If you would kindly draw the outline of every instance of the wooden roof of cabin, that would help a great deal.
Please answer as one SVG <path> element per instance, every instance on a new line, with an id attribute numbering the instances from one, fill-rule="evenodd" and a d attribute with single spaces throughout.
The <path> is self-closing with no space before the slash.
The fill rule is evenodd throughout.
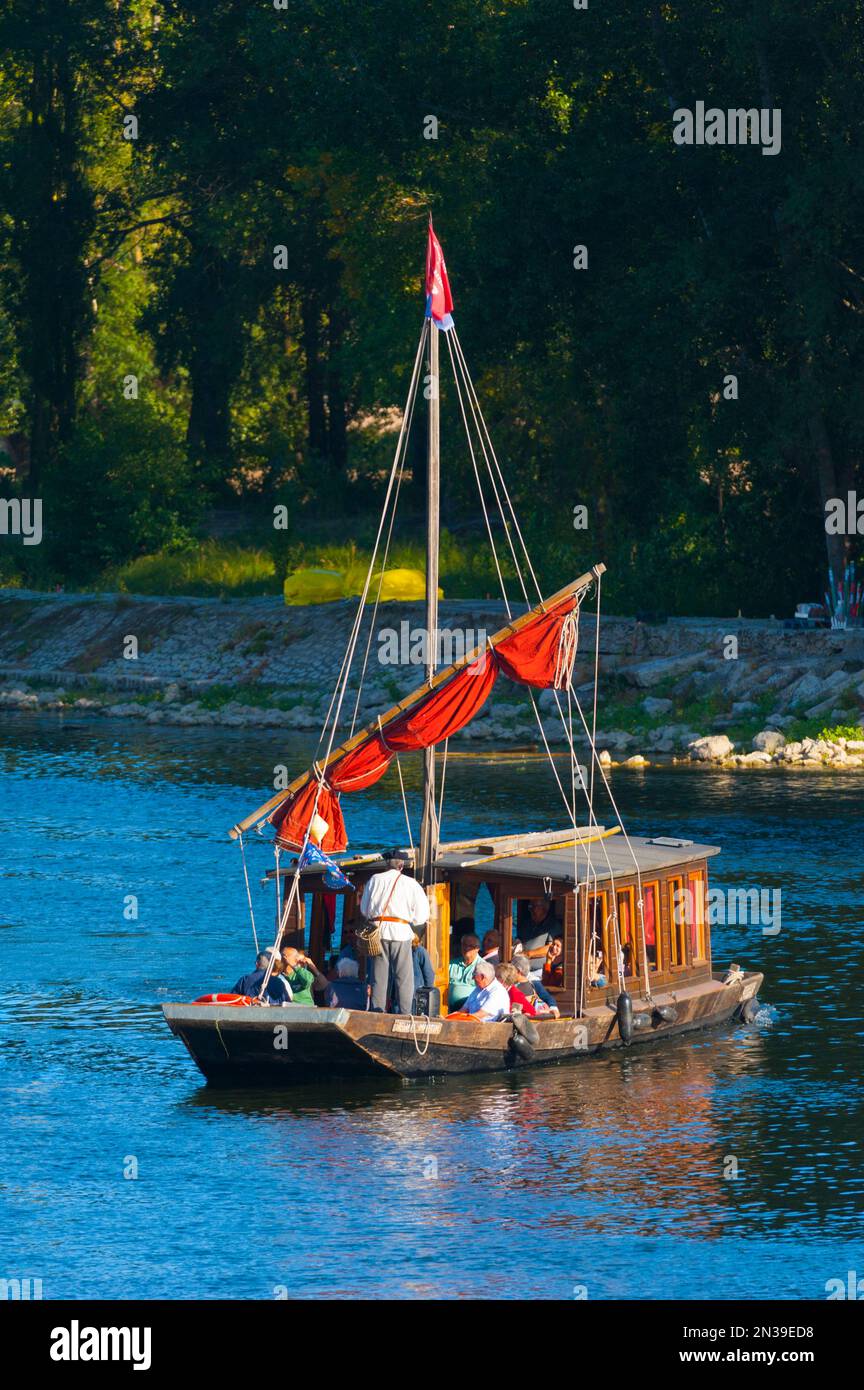
<path id="1" fill-rule="evenodd" d="M 719 847 L 700 844 L 676 836 L 630 837 L 628 842 L 619 830 L 596 825 L 556 831 L 551 830 L 442 843 L 435 863 L 441 879 L 452 880 L 467 876 L 489 882 L 501 879 L 537 880 L 538 886 L 544 878 L 559 884 L 574 884 L 574 836 L 579 839 L 576 869 L 579 883 L 588 881 L 589 861 L 592 880 L 604 881 L 635 876 L 634 855 L 643 878 L 719 854 Z M 362 885 L 370 875 L 389 866 L 377 852 L 341 857 L 339 862 L 345 873 Z M 306 891 L 316 891 L 326 867 L 316 863 L 305 868 L 301 877 Z M 411 865 L 417 853 L 413 848 L 394 849 Z M 295 860 L 279 869 L 285 879 L 294 873 Z M 265 878 L 274 877 L 271 869 Z"/>
<path id="2" fill-rule="evenodd" d="M 574 844 L 559 844 L 527 851 L 518 850 L 489 854 L 487 846 L 466 849 L 443 846 L 435 864 L 448 879 L 468 875 L 488 880 L 512 878 L 541 880 L 546 878 L 558 883 L 587 882 L 589 876 L 603 882 L 611 877 L 624 878 L 635 874 L 634 858 L 643 877 L 689 864 L 719 854 L 719 848 L 673 837 L 630 837 L 629 844 L 621 833 L 580 843 L 574 863 Z"/>

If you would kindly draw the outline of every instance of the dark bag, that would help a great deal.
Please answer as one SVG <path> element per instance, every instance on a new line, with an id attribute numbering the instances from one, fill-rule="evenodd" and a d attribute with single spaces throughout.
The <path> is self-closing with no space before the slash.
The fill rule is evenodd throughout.
<path id="1" fill-rule="evenodd" d="M 415 1016 L 439 1017 L 441 1010 L 441 991 L 436 987 L 424 987 L 415 991 L 412 1012 Z"/>

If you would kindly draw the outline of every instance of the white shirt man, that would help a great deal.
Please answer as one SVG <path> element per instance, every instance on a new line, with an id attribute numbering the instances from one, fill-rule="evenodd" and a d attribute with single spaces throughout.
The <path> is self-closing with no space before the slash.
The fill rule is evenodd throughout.
<path id="1" fill-rule="evenodd" d="M 429 921 L 429 905 L 425 892 L 415 879 L 405 874 L 403 870 L 393 868 L 372 876 L 363 891 L 360 902 L 360 913 L 368 920 L 380 920 L 382 940 L 398 941 L 411 940 L 414 934 L 412 925 L 423 925 Z"/>
<path id="2" fill-rule="evenodd" d="M 411 1014 L 413 1010 L 414 984 L 412 945 L 415 924 L 421 926 L 429 920 L 429 905 L 425 892 L 416 880 L 404 873 L 404 862 L 393 857 L 390 868 L 372 876 L 362 892 L 359 909 L 365 919 L 380 922 L 382 954 L 367 957 L 367 978 L 371 984 L 371 1007 L 373 1011 L 386 1011 L 389 1002 L 393 1012 Z"/>
<path id="3" fill-rule="evenodd" d="M 510 1014 L 511 1003 L 508 991 L 496 977 L 494 969 L 486 960 L 478 959 L 474 972 L 475 988 L 461 1006 L 463 1011 L 473 1015 L 480 1021 L 498 1021 Z"/>

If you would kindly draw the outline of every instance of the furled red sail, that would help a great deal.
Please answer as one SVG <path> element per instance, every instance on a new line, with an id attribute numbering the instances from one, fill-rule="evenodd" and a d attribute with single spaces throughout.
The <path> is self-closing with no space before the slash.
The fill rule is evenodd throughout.
<path id="1" fill-rule="evenodd" d="M 487 699 L 500 672 L 513 681 L 539 689 L 554 685 L 565 623 L 578 605 L 586 585 L 603 569 L 599 566 L 542 605 L 493 636 L 481 657 L 472 660 L 473 654 L 437 676 L 433 684 L 416 691 L 385 717 L 330 754 L 318 794 L 319 767 L 313 768 L 233 829 L 236 835 L 265 816 L 275 828 L 278 843 L 295 849 L 303 845 L 318 795 L 317 812 L 329 826 L 320 846 L 326 853 L 345 849 L 347 837 L 339 799 L 341 792 L 359 791 L 375 783 L 385 773 L 395 753 L 423 749 L 450 737 L 471 722 Z"/>
<path id="2" fill-rule="evenodd" d="M 476 667 L 464 667 L 444 684 L 432 690 L 408 711 L 377 731 L 370 733 L 359 746 L 329 764 L 318 802 L 318 812 L 330 826 L 321 845 L 325 852 L 344 849 L 348 841 L 337 795 L 343 791 L 356 791 L 370 786 L 382 776 L 396 753 L 421 749 L 448 738 L 469 723 L 486 700 L 498 675 L 494 660 L 487 656 Z M 306 790 L 313 795 L 298 794 L 269 816 L 280 844 L 295 847 L 302 845 L 312 812 L 317 779 L 313 772 Z"/>
<path id="3" fill-rule="evenodd" d="M 513 681 L 537 688 L 551 688 L 555 682 L 562 631 L 565 622 L 578 604 L 578 594 L 573 594 L 538 615 L 520 629 L 507 636 L 495 647 L 494 658 L 501 672 Z"/>

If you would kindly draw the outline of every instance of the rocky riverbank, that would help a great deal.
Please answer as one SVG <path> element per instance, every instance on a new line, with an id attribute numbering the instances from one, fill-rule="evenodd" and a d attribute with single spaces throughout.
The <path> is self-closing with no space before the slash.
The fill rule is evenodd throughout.
<path id="1" fill-rule="evenodd" d="M 0 708 L 7 710 L 134 719 L 153 724 L 246 726 L 319 730 L 341 662 L 354 612 L 352 602 L 288 609 L 278 599 L 231 600 L 138 598 L 125 595 L 52 595 L 6 591 L 0 593 Z M 864 768 L 864 631 L 790 631 L 774 621 L 681 619 L 653 625 L 614 617 L 601 621 L 598 744 L 606 764 L 643 767 L 660 760 L 685 759 L 707 766 Z M 420 604 L 388 604 L 380 608 L 358 709 L 358 728 L 422 681 L 422 665 L 411 663 L 412 637 L 424 620 Z M 502 679 L 476 721 L 452 741 L 452 747 L 526 748 L 566 743 L 553 692 L 538 693 L 536 715 L 526 691 Z M 454 654 L 507 623 L 500 601 L 444 601 L 440 622 Z M 595 635 L 593 618 L 582 617 L 576 677 L 589 721 Z M 366 646 L 365 632 L 355 662 L 359 670 Z"/>

